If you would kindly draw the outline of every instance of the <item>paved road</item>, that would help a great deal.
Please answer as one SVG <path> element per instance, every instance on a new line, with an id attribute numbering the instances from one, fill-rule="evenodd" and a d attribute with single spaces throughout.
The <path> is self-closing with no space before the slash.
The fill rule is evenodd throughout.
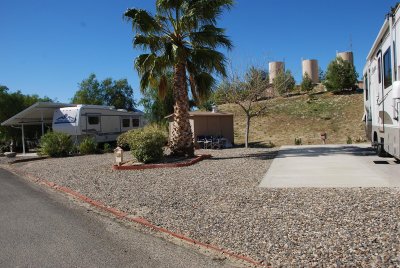
<path id="1" fill-rule="evenodd" d="M 78 205 L 65 197 L 56 193 L 44 190 L 0 168 L 0 267 L 222 267 L 222 263 L 215 261 L 210 257 L 202 255 L 192 250 L 185 248 L 125 226 L 109 218 L 90 211 L 86 208 Z"/>
<path id="2" fill-rule="evenodd" d="M 355 144 L 353 145 L 323 145 L 301 146 L 282 146 L 277 156 L 273 161 L 267 173 L 260 184 L 260 187 L 274 188 L 299 187 L 400 187 L 400 167 L 394 158 L 379 158 L 368 144 Z"/>

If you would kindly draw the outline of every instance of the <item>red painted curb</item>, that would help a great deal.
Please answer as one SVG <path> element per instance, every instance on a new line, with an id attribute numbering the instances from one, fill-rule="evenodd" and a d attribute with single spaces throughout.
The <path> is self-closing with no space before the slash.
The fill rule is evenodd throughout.
<path id="1" fill-rule="evenodd" d="M 212 157 L 211 155 L 200 155 L 195 158 L 189 161 L 179 163 L 175 163 L 155 164 L 148 164 L 138 165 L 122 166 L 114 165 L 113 164 L 112 169 L 117 170 L 142 170 L 146 169 L 165 168 L 169 168 L 184 167 L 192 165 L 201 161 Z"/>
<path id="2" fill-rule="evenodd" d="M 248 257 L 243 255 L 237 254 L 233 252 L 219 247 L 214 245 L 208 244 L 198 241 L 177 233 L 170 231 L 169 230 L 155 225 L 150 222 L 144 218 L 138 217 L 133 218 L 129 217 L 127 213 L 106 205 L 101 202 L 92 199 L 69 188 L 62 186 L 60 186 L 53 182 L 48 181 L 44 179 L 37 178 L 32 175 L 28 173 L 19 171 L 14 169 L 9 169 L 18 175 L 25 177 L 32 181 L 36 183 L 41 184 L 73 197 L 114 215 L 118 218 L 139 224 L 146 227 L 150 228 L 158 232 L 163 233 L 182 240 L 194 245 L 210 250 L 213 250 L 222 254 L 224 254 L 236 259 L 246 262 L 252 265 L 262 267 L 267 267 L 261 262 L 256 261 Z M 206 157 L 208 158 L 212 156 Z"/>

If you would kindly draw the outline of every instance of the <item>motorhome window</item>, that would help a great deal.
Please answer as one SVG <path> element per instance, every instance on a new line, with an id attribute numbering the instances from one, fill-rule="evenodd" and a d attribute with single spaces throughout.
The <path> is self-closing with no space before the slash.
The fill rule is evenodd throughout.
<path id="1" fill-rule="evenodd" d="M 139 127 L 140 124 L 139 119 L 134 119 L 136 118 L 132 119 L 132 127 Z"/>
<path id="2" fill-rule="evenodd" d="M 384 88 L 386 88 L 392 85 L 392 74 L 391 55 L 391 51 L 390 46 L 385 53 L 383 57 L 384 65 Z"/>
<path id="3" fill-rule="evenodd" d="M 122 119 L 122 125 L 124 128 L 129 127 L 130 127 L 130 120 L 128 119 Z"/>
<path id="4" fill-rule="evenodd" d="M 88 124 L 91 125 L 98 125 L 99 123 L 99 117 L 97 116 L 89 116 L 88 119 Z"/>
<path id="5" fill-rule="evenodd" d="M 364 81 L 365 93 L 365 97 L 366 101 L 368 101 L 369 89 L 368 81 L 368 77 L 366 73 Z"/>
<path id="6" fill-rule="evenodd" d="M 378 79 L 379 85 L 381 82 L 381 74 L 382 76 L 381 71 L 381 59 L 379 56 L 378 61 Z"/>

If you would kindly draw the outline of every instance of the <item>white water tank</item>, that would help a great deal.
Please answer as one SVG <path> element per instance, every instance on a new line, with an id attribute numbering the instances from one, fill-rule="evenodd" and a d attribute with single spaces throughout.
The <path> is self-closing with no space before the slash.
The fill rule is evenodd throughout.
<path id="1" fill-rule="evenodd" d="M 277 76 L 278 73 L 286 71 L 285 70 L 284 62 L 280 62 L 276 61 L 278 62 L 269 62 L 269 83 L 273 83 L 273 79 Z"/>
<path id="2" fill-rule="evenodd" d="M 307 72 L 309 77 L 313 82 L 314 83 L 318 83 L 319 81 L 319 75 L 318 70 L 319 72 L 318 65 L 318 61 L 314 59 L 307 59 L 302 61 L 302 72 L 303 78 Z"/>
<path id="3" fill-rule="evenodd" d="M 343 59 L 344 61 L 348 61 L 349 62 L 353 65 L 354 64 L 353 53 L 354 52 L 348 51 L 344 51 L 346 52 L 341 52 L 337 53 L 337 57 L 339 57 Z"/>

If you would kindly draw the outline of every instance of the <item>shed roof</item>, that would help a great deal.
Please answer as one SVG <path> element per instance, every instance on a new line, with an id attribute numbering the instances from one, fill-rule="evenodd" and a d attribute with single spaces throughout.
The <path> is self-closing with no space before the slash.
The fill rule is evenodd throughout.
<path id="1" fill-rule="evenodd" d="M 52 121 L 54 110 L 64 107 L 75 107 L 77 104 L 54 103 L 50 102 L 37 102 L 19 113 L 13 116 L 7 120 L 1 123 L 2 126 L 21 125 L 21 124 L 28 125 L 39 125 L 43 122 L 44 123 L 52 123 Z"/>
<path id="2" fill-rule="evenodd" d="M 231 113 L 216 112 L 200 111 L 193 111 L 189 112 L 189 114 L 190 117 L 207 116 L 233 116 L 233 114 Z M 171 114 L 165 117 L 166 119 L 170 118 L 174 116 L 174 114 Z"/>

